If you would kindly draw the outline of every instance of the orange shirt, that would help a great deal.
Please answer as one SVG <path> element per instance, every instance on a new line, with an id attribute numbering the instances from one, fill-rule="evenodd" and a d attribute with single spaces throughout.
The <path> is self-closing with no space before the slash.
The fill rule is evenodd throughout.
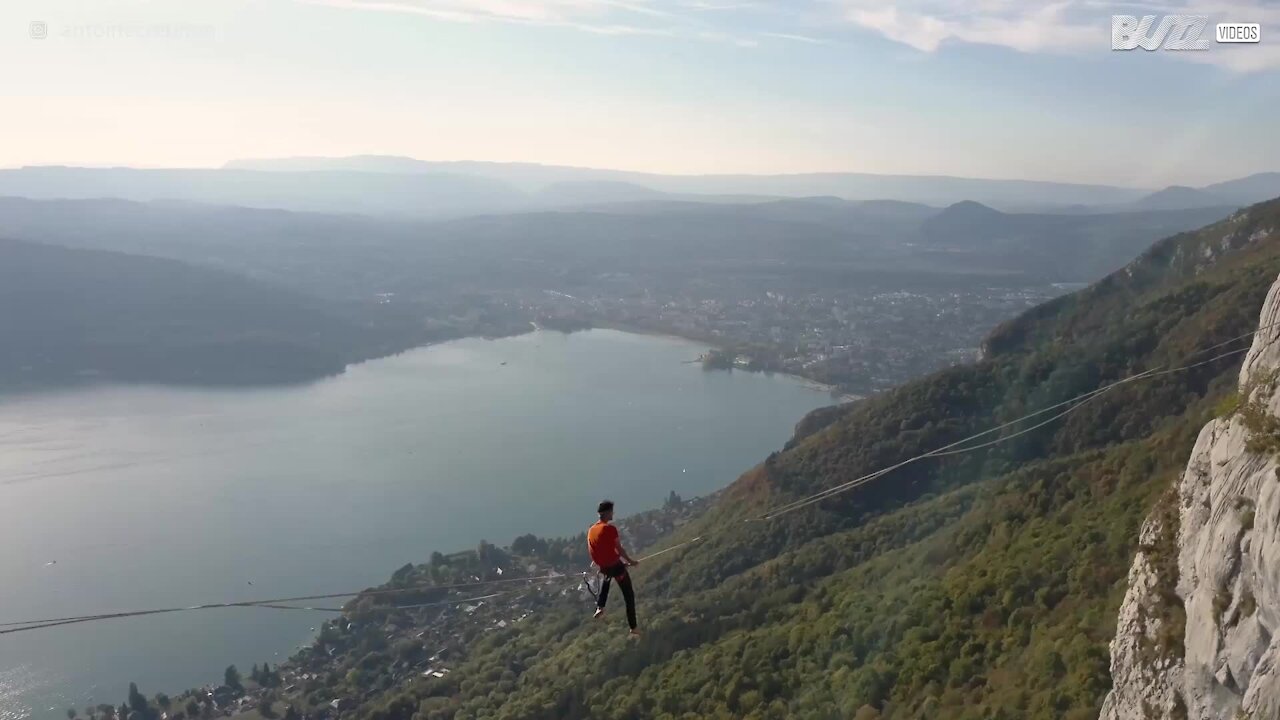
<path id="1" fill-rule="evenodd" d="M 587 537 L 591 560 L 602 569 L 617 565 L 622 561 L 618 552 L 619 534 L 615 526 L 600 520 L 589 529 Z"/>

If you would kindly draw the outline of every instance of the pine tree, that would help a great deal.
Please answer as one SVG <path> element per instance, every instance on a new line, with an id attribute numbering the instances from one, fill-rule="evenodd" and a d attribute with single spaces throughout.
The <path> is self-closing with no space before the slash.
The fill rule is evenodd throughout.
<path id="1" fill-rule="evenodd" d="M 129 688 L 128 707 L 142 716 L 147 717 L 149 708 L 146 697 L 139 692 L 136 683 L 130 683 Z"/>
<path id="2" fill-rule="evenodd" d="M 235 665 L 229 665 L 224 672 L 224 681 L 227 686 L 240 691 L 242 687 L 241 677 Z"/>

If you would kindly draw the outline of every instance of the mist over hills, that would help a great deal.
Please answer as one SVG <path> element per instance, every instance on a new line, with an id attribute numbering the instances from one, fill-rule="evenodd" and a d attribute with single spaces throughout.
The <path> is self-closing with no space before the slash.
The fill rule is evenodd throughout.
<path id="1" fill-rule="evenodd" d="M 371 293 L 431 286 L 475 289 L 487 286 L 536 286 L 555 283 L 567 273 L 665 271 L 683 275 L 692 268 L 747 264 L 812 264 L 868 270 L 879 268 L 940 273 L 981 270 L 1023 274 L 1052 281 L 1087 281 L 1124 264 L 1157 238 L 1226 217 L 1230 208 L 1076 215 L 1006 214 L 970 200 L 944 209 L 896 201 L 849 202 L 835 198 L 805 198 L 734 204 L 660 200 L 596 205 L 580 210 L 496 214 L 433 222 L 390 220 L 366 216 L 294 212 L 175 202 L 140 203 L 117 200 L 41 200 L 0 197 L 0 231 L 17 238 L 163 257 L 214 266 L 323 295 L 367 298 Z"/>
<path id="2" fill-rule="evenodd" d="M 1179 209 L 1231 205 L 1230 201 L 1205 190 L 1183 186 L 1170 186 L 1138 200 L 1130 205 L 1136 209 Z"/>
<path id="3" fill-rule="evenodd" d="M 1077 212 L 1090 214 L 1150 209 L 1183 209 L 1244 205 L 1280 195 L 1280 173 L 1264 173 L 1197 189 L 1177 186 L 1154 192 L 1138 188 L 1036 181 L 854 173 L 808 173 L 777 175 L 670 175 L 525 163 L 437 162 L 390 156 L 358 156 L 350 158 L 295 158 L 230 161 L 221 169 L 151 169 L 42 166 L 0 170 L 0 195 L 50 199 L 86 199 L 110 197 L 140 201 L 179 199 L 206 203 L 317 212 L 356 213 L 404 218 L 437 219 L 486 214 L 581 208 L 603 204 L 673 201 L 740 204 L 778 199 L 828 197 L 854 201 L 892 201 L 939 206 L 970 200 L 1007 212 Z"/>
<path id="4" fill-rule="evenodd" d="M 833 196 L 851 200 L 889 199 L 936 205 L 947 205 L 970 199 L 1002 209 L 1026 211 L 1077 206 L 1099 210 L 1130 205 L 1135 209 L 1180 209 L 1228 205 L 1244 206 L 1280 196 L 1280 172 L 1261 173 L 1200 187 L 1172 186 L 1159 190 L 1091 184 L 918 175 L 888 175 L 838 172 L 761 175 L 669 175 L 617 170 L 522 163 L 462 161 L 425 161 L 407 157 L 367 155 L 346 157 L 307 157 L 233 160 L 225 164 L 226 168 L 277 172 L 290 171 L 352 171 L 398 173 L 456 173 L 496 179 L 528 192 L 556 184 L 633 186 L 638 195 L 626 199 L 635 200 L 654 191 L 703 195 L 716 194 L 794 197 Z"/>
<path id="5" fill-rule="evenodd" d="M 948 252 L 955 262 L 972 262 L 979 258 L 989 266 L 1053 275 L 1058 272 L 1060 278 L 1095 279 L 1119 267 L 1142 252 L 1157 238 L 1196 228 L 1227 216 L 1234 210 L 1230 205 L 1185 209 L 1140 210 L 1093 214 L 1008 214 L 971 201 L 950 206 L 925 220 L 921 228 L 922 239 L 929 247 Z"/>
<path id="6" fill-rule="evenodd" d="M 1274 197 L 1280 196 L 1280 172 L 1263 172 L 1237 179 L 1226 181 L 1205 186 L 1202 190 L 1215 196 L 1229 198 L 1240 203 L 1248 203 L 1259 202 Z"/>
<path id="7" fill-rule="evenodd" d="M 1197 188 L 1180 185 L 1172 185 L 1131 202 L 1099 207 L 1095 211 L 1111 209 L 1121 211 L 1136 209 L 1164 210 L 1227 206 L 1242 206 L 1255 204 L 1280 196 L 1280 173 L 1268 172 L 1212 184 Z"/>
<path id="8" fill-rule="evenodd" d="M 939 208 L 923 204 L 889 200 L 851 201 L 829 196 L 759 200 L 733 203 L 726 202 L 714 203 L 696 200 L 674 200 L 666 199 L 593 204 L 570 210 L 627 215 L 664 215 L 690 217 L 736 216 L 755 219 L 816 224 L 866 234 L 896 234 L 905 240 L 926 219 L 938 213 Z"/>
<path id="9" fill-rule="evenodd" d="M 340 373 L 347 363 L 392 350 L 373 328 L 360 326 L 334 305 L 231 274 L 158 258 L 0 239 L 0 333 L 5 339 L 0 348 L 0 387 L 20 387 L 94 380 L 213 384 L 280 383 Z"/>
<path id="10" fill-rule="evenodd" d="M 32 241 L 158 257 L 209 266 L 319 295 L 348 298 L 367 297 L 376 278 L 366 275 L 366 268 L 380 266 L 378 246 L 413 242 L 416 225 L 358 215 L 338 215 L 169 201 L 138 202 L 118 199 L 38 200 L 23 198 L 0 198 L 0 234 Z"/>
<path id="11" fill-rule="evenodd" d="M 1038 181 L 981 179 L 937 176 L 887 175 L 836 172 L 765 175 L 710 174 L 706 175 L 667 175 L 629 171 L 519 163 L 423 161 L 405 157 L 383 156 L 358 156 L 347 158 L 313 157 L 233 160 L 224 166 L 230 169 L 278 171 L 317 171 L 352 170 L 405 173 L 460 173 L 499 180 L 528 192 L 556 183 L 569 182 L 626 183 L 662 192 L 677 194 L 741 195 L 796 197 L 831 195 L 853 200 L 891 199 L 943 206 L 966 199 L 1009 208 L 1033 205 L 1103 204 L 1140 198 L 1148 192 L 1140 189 Z"/>
<path id="12" fill-rule="evenodd" d="M 526 196 L 503 182 L 471 175 L 445 174 L 397 174 L 342 171 L 269 173 L 243 170 L 94 168 L 48 166 L 0 170 L 0 194 L 43 199 L 82 199 L 113 198 L 140 201 L 169 199 L 238 206 L 336 213 L 355 213 L 412 217 L 458 216 L 486 212 L 501 212 L 521 208 L 527 201 Z"/>

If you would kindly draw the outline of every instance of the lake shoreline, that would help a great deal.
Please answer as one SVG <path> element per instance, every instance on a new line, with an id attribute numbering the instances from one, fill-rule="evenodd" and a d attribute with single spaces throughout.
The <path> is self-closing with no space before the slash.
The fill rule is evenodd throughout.
<path id="1" fill-rule="evenodd" d="M 567 335 L 598 329 L 698 343 L 722 351 L 725 346 L 705 337 L 698 337 L 622 323 L 592 323 L 586 326 L 563 329 L 542 326 L 530 320 L 530 329 L 495 335 L 478 334 L 444 338 L 361 358 L 345 364 L 340 370 L 290 379 L 265 380 L 252 382 L 211 379 L 204 381 L 167 382 L 159 380 L 83 376 L 68 380 L 21 383 L 0 383 L 0 404 L 7 400 L 58 392 L 82 390 L 109 385 L 148 388 L 168 388 L 180 390 L 242 390 L 304 387 L 342 376 L 351 368 L 386 359 L 398 357 L 414 351 L 472 339 L 492 341 L 518 337 L 536 332 L 554 332 Z M 772 370 L 752 370 L 745 368 L 725 368 L 732 370 L 791 378 L 803 382 L 806 387 L 827 392 L 836 405 L 864 399 L 866 396 L 844 391 L 838 386 L 801 373 Z M 687 362 L 701 362 L 700 357 Z"/>
<path id="2" fill-rule="evenodd" d="M 827 392 L 831 395 L 836 405 L 865 399 L 865 396 L 843 391 L 836 385 L 824 382 L 802 374 L 773 370 L 753 370 L 735 367 L 725 369 L 771 376 L 778 376 L 798 380 L 806 387 Z M 706 345 L 711 349 L 724 350 L 725 346 L 706 338 L 681 335 L 667 331 L 658 330 L 622 323 L 601 323 L 585 328 L 569 331 L 565 334 L 594 329 L 604 329 L 639 335 L 678 340 Z M 563 331 L 540 327 L 535 325 L 535 330 L 562 332 Z M 701 357 L 686 362 L 693 363 L 701 363 Z"/>

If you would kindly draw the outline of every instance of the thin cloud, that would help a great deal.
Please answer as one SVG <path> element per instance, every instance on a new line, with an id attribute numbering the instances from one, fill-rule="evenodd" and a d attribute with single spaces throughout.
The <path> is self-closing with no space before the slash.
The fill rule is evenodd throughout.
<path id="1" fill-rule="evenodd" d="M 459 23 L 500 22 L 538 26 L 567 28 L 593 34 L 608 35 L 632 35 L 675 36 L 672 32 L 661 28 L 612 23 L 594 23 L 569 20 L 543 14 L 522 12 L 502 14 L 489 12 L 487 8 L 475 8 L 464 10 L 442 7 L 452 3 L 439 3 L 437 7 L 430 3 L 399 2 L 395 0 L 379 1 L 355 0 L 299 0 L 305 4 L 354 10 L 411 14 L 442 21 Z"/>
<path id="2" fill-rule="evenodd" d="M 464 23 L 492 22 L 567 29 L 598 35 L 659 37 L 753 48 L 765 39 L 825 46 L 831 41 L 809 31 L 841 20 L 929 55 L 952 43 L 1004 47 L 1023 52 L 1084 56 L 1109 50 L 1111 14 L 1208 14 L 1212 21 L 1258 22 L 1264 26 L 1262 43 L 1246 45 L 1212 45 L 1208 51 L 1163 53 L 1170 59 L 1208 64 L 1243 73 L 1280 68 L 1280 45 L 1268 30 L 1280 26 L 1280 5 L 1256 0 L 1156 0 L 1150 3 L 1110 2 L 1103 0 L 795 0 L 784 5 L 753 0 L 297 0 L 306 3 L 357 10 L 414 14 L 440 21 Z"/>
<path id="3" fill-rule="evenodd" d="M 800 34 L 777 32 L 763 32 L 759 34 L 764 37 L 779 39 L 802 43 L 823 45 L 830 44 L 828 40 Z"/>
<path id="4" fill-rule="evenodd" d="M 1085 54 L 1109 48 L 1110 18 L 1112 14 L 1185 14 L 1210 15 L 1211 21 L 1258 22 L 1265 26 L 1263 44 L 1241 46 L 1212 46 L 1209 51 L 1168 53 L 1171 58 L 1215 65 L 1237 71 L 1257 71 L 1280 67 L 1280 45 L 1267 43 L 1266 26 L 1280 26 L 1280 7 L 1254 2 L 1231 1 L 1169 0 L 1154 4 L 1110 3 L 1087 0 L 838 0 L 844 20 L 926 53 L 934 53 L 946 43 L 966 43 L 1005 47 L 1028 53 Z"/>
<path id="5" fill-rule="evenodd" d="M 722 3 L 708 2 L 696 0 L 687 5 L 688 9 L 700 11 L 727 11 L 753 9 L 758 7 L 758 3 L 752 2 Z"/>
<path id="6" fill-rule="evenodd" d="M 1069 2 L 1038 2 L 1034 0 L 969 2 L 958 0 L 900 0 L 894 3 L 869 0 L 845 0 L 845 18 L 858 25 L 925 52 L 934 52 L 946 41 L 1003 46 L 1026 52 L 1067 51 L 1099 46 L 1101 39 L 1109 36 L 1106 25 L 1078 21 L 1068 16 Z"/>
<path id="7" fill-rule="evenodd" d="M 692 5 L 621 0 L 297 0 L 303 3 L 351 10 L 411 14 L 447 22 L 467 23 L 494 22 L 569 29 L 591 34 L 621 36 L 647 36 L 733 44 L 744 47 L 756 46 L 757 42 L 752 38 L 721 30 L 689 17 L 682 11 L 704 9 Z"/>

